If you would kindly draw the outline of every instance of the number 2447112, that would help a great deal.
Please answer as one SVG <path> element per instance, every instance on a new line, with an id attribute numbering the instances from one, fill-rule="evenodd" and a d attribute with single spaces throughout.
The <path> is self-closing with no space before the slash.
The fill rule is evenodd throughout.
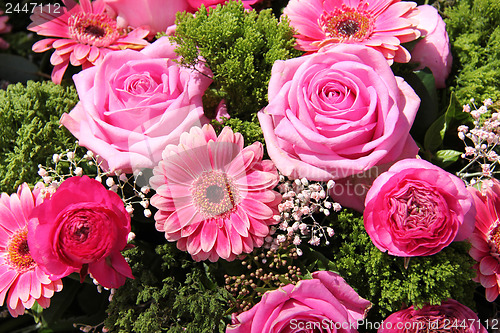
<path id="1" fill-rule="evenodd" d="M 9 3 L 5 3 L 6 7 L 5 14 L 20 13 L 34 13 L 36 8 L 39 7 L 38 12 L 44 12 L 54 14 L 58 14 L 62 13 L 61 9 L 61 5 L 57 3 L 56 4 L 48 5 L 33 2 L 33 3 L 18 4 Z"/>

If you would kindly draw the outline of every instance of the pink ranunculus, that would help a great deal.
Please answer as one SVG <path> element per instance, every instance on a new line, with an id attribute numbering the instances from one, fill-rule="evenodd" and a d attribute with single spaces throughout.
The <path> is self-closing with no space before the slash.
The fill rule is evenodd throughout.
<path id="1" fill-rule="evenodd" d="M 240 314 L 233 319 L 233 323 L 227 327 L 226 333 L 260 333 L 285 332 L 357 332 L 357 323 L 364 318 L 371 305 L 369 301 L 360 297 L 338 274 L 327 271 L 320 271 L 312 273 L 313 279 L 299 281 L 296 285 L 290 284 L 278 289 L 264 294 L 260 302 L 249 310 Z"/>
<path id="2" fill-rule="evenodd" d="M 486 291 L 486 299 L 492 303 L 500 294 L 500 222 L 499 218 L 500 214 L 500 181 L 493 179 L 484 182 L 482 192 L 469 185 L 468 189 L 472 194 L 476 208 L 476 219 L 475 228 L 470 238 L 471 248 L 469 252 L 470 256 L 477 262 L 474 266 L 476 273 L 474 280 L 482 285 Z"/>
<path id="3" fill-rule="evenodd" d="M 54 278 L 66 276 L 74 272 L 79 272 L 82 279 L 88 272 L 103 286 L 107 288 L 117 288 L 125 283 L 126 277 L 133 278 L 130 267 L 120 252 L 126 247 L 128 235 L 130 231 L 130 217 L 125 209 L 122 201 L 117 194 L 107 189 L 99 182 L 86 176 L 81 177 L 75 176 L 65 180 L 51 197 L 47 199 L 33 210 L 28 227 L 28 244 L 34 259 L 43 270 Z"/>
<path id="4" fill-rule="evenodd" d="M 427 256 L 437 253 L 454 241 L 461 241 L 467 239 L 473 231 L 475 214 L 474 203 L 462 180 L 438 167 L 424 160 L 418 159 L 406 159 L 395 163 L 389 170 L 376 178 L 366 196 L 364 216 L 364 223 L 366 230 L 375 246 L 382 251 L 387 251 L 391 255 L 408 257 L 415 256 Z"/>
<path id="5" fill-rule="evenodd" d="M 305 178 L 319 181 L 338 180 L 364 172 L 375 166 L 394 162 L 403 156 L 416 156 L 418 149 L 409 132 L 419 106 L 420 100 L 410 86 L 401 78 L 395 77 L 384 57 L 373 49 L 357 45 L 342 44 L 326 52 L 317 53 L 284 61 L 278 61 L 274 64 L 269 85 L 269 105 L 258 114 L 269 155 L 281 173 L 290 178 Z"/>
<path id="6" fill-rule="evenodd" d="M 428 5 L 422 5 L 417 7 L 414 18 L 419 20 L 418 28 L 424 38 L 415 45 L 411 52 L 411 63 L 417 63 L 420 65 L 415 69 L 419 70 L 428 67 L 432 72 L 435 78 L 436 88 L 446 88 L 445 82 L 451 70 L 452 62 L 452 56 L 450 48 L 449 38 L 446 29 L 446 25 L 436 9 Z"/>
<path id="7" fill-rule="evenodd" d="M 174 25 L 177 12 L 181 12 L 189 9 L 189 5 L 187 0 L 148 0 L 144 1 L 128 0 L 103 0 L 117 17 L 118 26 L 122 28 L 131 27 L 141 27 L 150 31 L 150 36 L 154 36 L 159 32 L 165 32 L 170 26 Z"/>
<path id="8" fill-rule="evenodd" d="M 181 67 L 176 62 L 175 45 L 171 44 L 167 37 L 163 37 L 139 52 L 128 50 L 110 53 L 101 65 L 85 70 L 74 76 L 75 85 L 81 100 L 72 111 L 61 118 L 61 123 L 66 127 L 79 139 L 79 143 L 99 155 L 105 169 L 113 170 L 119 169 L 127 173 L 137 169 L 151 167 L 157 164 L 161 158 L 161 153 L 167 144 L 177 144 L 181 134 L 194 126 L 200 126 L 209 121 L 203 114 L 202 95 L 212 81 L 201 72 L 207 72 L 203 69 L 193 70 Z"/>
<path id="9" fill-rule="evenodd" d="M 479 333 L 487 333 L 486 329 L 481 323 L 477 315 L 469 308 L 453 299 L 449 299 L 438 305 L 429 305 L 417 310 L 412 306 L 408 308 L 394 313 L 385 319 L 377 332 L 380 333 L 396 333 L 419 332 L 456 332 Z"/>

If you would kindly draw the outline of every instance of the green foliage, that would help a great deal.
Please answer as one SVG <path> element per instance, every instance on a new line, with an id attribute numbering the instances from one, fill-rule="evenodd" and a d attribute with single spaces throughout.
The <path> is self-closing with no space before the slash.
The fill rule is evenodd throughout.
<path id="1" fill-rule="evenodd" d="M 59 126 L 59 119 L 64 112 L 69 112 L 79 100 L 75 88 L 56 85 L 51 82 L 35 82 L 29 81 L 26 86 L 21 84 L 9 85 L 6 91 L 0 91 L 0 190 L 4 192 L 14 192 L 22 182 L 35 183 L 39 178 L 37 173 L 39 164 L 47 165 L 54 153 L 59 153 L 71 146 L 75 139 L 69 131 Z"/>
<path id="2" fill-rule="evenodd" d="M 328 256 L 331 261 L 327 267 L 337 272 L 363 297 L 371 301 L 373 306 L 369 313 L 368 321 L 374 322 L 382 320 L 392 313 L 399 310 L 403 307 L 413 305 L 420 307 L 427 303 L 436 304 L 448 298 L 452 298 L 474 309 L 472 300 L 475 284 L 471 280 L 475 272 L 471 269 L 473 261 L 467 253 L 468 247 L 465 243 L 454 243 L 435 255 L 426 257 L 416 257 L 409 259 L 409 267 L 405 269 L 404 258 L 391 256 L 378 250 L 372 243 L 364 228 L 362 217 L 358 217 L 352 213 L 343 212 L 338 215 L 338 220 L 331 225 L 336 230 L 332 241 L 331 252 Z"/>
<path id="3" fill-rule="evenodd" d="M 185 66 L 194 67 L 202 60 L 211 69 L 214 82 L 206 94 L 212 106 L 224 99 L 228 107 L 228 113 L 232 116 L 236 115 L 247 120 L 251 118 L 251 114 L 255 113 L 265 106 L 267 102 L 267 89 L 272 66 L 276 60 L 282 60 L 292 58 L 301 54 L 293 48 L 293 31 L 286 20 L 279 21 L 275 18 L 271 10 L 264 10 L 258 13 L 254 11 L 245 11 L 241 3 L 231 1 L 224 6 L 219 6 L 208 13 L 207 9 L 202 6 L 196 14 L 182 13 L 178 14 L 176 33 L 172 39 L 179 45 L 176 51 L 182 57 L 181 64 Z"/>
<path id="4" fill-rule="evenodd" d="M 447 28 L 452 46 L 454 61 L 454 66 L 457 70 L 455 91 L 458 99 L 462 104 L 467 102 L 471 97 L 481 101 L 490 97 L 494 102 L 500 98 L 500 60 L 500 27 L 498 23 L 500 19 L 500 3 L 496 0 L 461 0 L 446 8 L 444 12 L 446 19 Z"/>
<path id="5" fill-rule="evenodd" d="M 227 309 L 229 295 L 224 288 L 218 288 L 209 273 L 205 264 L 193 262 L 189 255 L 176 249 L 174 244 L 168 243 L 157 247 L 155 252 L 145 244 L 126 251 L 125 256 L 129 257 L 135 279 L 127 280 L 126 284 L 117 290 L 107 311 L 109 315 L 105 322 L 105 326 L 112 332 L 136 332 L 141 333 L 164 332 L 218 332 L 224 330 L 226 323 L 222 320 Z"/>
<path id="6" fill-rule="evenodd" d="M 217 130 L 221 129 L 226 126 L 230 127 L 234 131 L 242 134 L 244 138 L 245 145 L 249 145 L 256 141 L 260 142 L 265 145 L 264 137 L 258 120 L 255 113 L 250 121 L 243 120 L 236 118 L 224 119 L 223 123 L 213 120 L 212 123 L 216 128 Z"/>

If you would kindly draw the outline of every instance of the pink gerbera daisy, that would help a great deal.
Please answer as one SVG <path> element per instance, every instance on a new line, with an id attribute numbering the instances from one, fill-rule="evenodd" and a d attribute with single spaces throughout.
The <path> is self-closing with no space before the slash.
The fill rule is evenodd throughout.
<path id="1" fill-rule="evenodd" d="M 272 189 L 278 182 L 278 173 L 273 163 L 269 160 L 263 160 L 263 145 L 257 142 L 244 148 L 243 136 L 239 133 L 235 133 L 228 127 L 224 127 L 218 138 L 212 126 L 206 124 L 203 128 L 195 127 L 180 136 L 180 145 L 168 145 L 163 153 L 163 159 L 153 171 L 154 175 L 149 182 L 156 191 L 150 203 L 159 209 L 155 216 L 157 230 L 164 232 L 167 241 L 177 241 L 177 248 L 190 253 L 196 261 L 205 260 L 216 261 L 219 257 L 228 260 L 233 260 L 238 254 L 251 252 L 253 248 L 262 246 L 265 238 L 269 232 L 269 225 L 277 223 L 272 217 L 278 213 L 277 207 L 281 200 L 280 195 Z"/>
<path id="2" fill-rule="evenodd" d="M 24 313 L 25 309 L 29 309 L 34 305 L 35 301 L 44 308 L 50 306 L 50 298 L 55 292 L 62 290 L 62 283 L 60 279 L 53 281 L 39 267 L 33 259 L 28 248 L 27 236 L 28 232 L 27 223 L 32 210 L 42 202 L 40 187 L 35 187 L 33 194 L 27 184 L 22 184 L 16 194 L 9 195 L 2 193 L 0 199 L 0 305 L 6 300 L 6 304 L 11 315 L 15 317 Z"/>
<path id="3" fill-rule="evenodd" d="M 81 0 L 79 5 L 72 0 L 62 0 L 66 7 L 57 7 L 50 5 L 41 8 L 37 6 L 35 14 L 31 16 L 32 23 L 28 26 L 28 30 L 36 32 L 40 35 L 59 38 L 50 38 L 39 41 L 33 45 L 33 52 L 44 52 L 52 48 L 56 49 L 50 60 L 53 66 L 52 79 L 55 83 L 60 83 L 69 63 L 75 66 L 80 66 L 84 69 L 100 63 L 106 54 L 112 51 L 129 48 L 138 49 L 145 47 L 148 43 L 144 38 L 148 35 L 149 31 L 139 28 L 133 30 L 129 32 L 125 29 L 118 29 L 116 20 L 107 15 L 105 4 L 102 0 L 98 0 L 92 3 L 88 0 Z"/>
<path id="4" fill-rule="evenodd" d="M 297 33 L 297 48 L 306 51 L 316 51 L 322 48 L 340 43 L 360 44 L 374 48 L 383 54 L 391 65 L 393 61 L 407 63 L 411 57 L 409 52 L 399 44 L 415 40 L 421 35 L 416 27 L 419 22 L 411 18 L 417 5 L 413 2 L 394 0 L 291 0 L 284 11 Z"/>
<path id="5" fill-rule="evenodd" d="M 500 293 L 500 221 L 499 217 L 500 209 L 500 182 L 495 179 L 486 181 L 483 191 L 480 191 L 472 187 L 467 188 L 473 195 L 477 212 L 475 230 L 470 238 L 471 246 L 469 253 L 473 259 L 477 261 L 474 267 L 477 273 L 474 281 L 481 283 L 486 290 L 486 299 L 492 303 Z"/>

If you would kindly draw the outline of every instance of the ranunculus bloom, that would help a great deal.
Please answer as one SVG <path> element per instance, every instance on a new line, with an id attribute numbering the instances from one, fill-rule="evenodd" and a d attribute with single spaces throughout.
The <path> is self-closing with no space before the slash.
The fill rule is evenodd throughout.
<path id="1" fill-rule="evenodd" d="M 50 299 L 54 293 L 62 290 L 62 283 L 60 279 L 51 280 L 47 274 L 43 272 L 39 265 L 34 261 L 27 241 L 28 229 L 28 218 L 35 207 L 41 204 L 43 200 L 41 190 L 44 184 L 37 184 L 32 193 L 26 182 L 19 187 L 18 191 L 10 196 L 5 193 L 1 193 L 0 203 L 0 306 L 5 302 L 10 314 L 15 317 L 24 314 L 25 310 L 31 308 L 36 302 L 45 309 L 50 305 Z"/>
<path id="2" fill-rule="evenodd" d="M 410 86 L 402 79 L 395 76 L 382 55 L 373 49 L 357 45 L 344 44 L 330 50 L 284 61 L 278 61 L 274 64 L 269 85 L 269 105 L 258 114 L 269 155 L 280 171 L 287 177 L 323 181 L 342 179 L 365 171 L 375 166 L 393 162 L 400 158 L 402 154 L 416 156 L 418 149 L 409 132 L 419 106 L 420 100 Z"/>
<path id="3" fill-rule="evenodd" d="M 35 43 L 32 51 L 39 52 L 44 52 L 52 48 L 56 49 L 49 60 L 54 67 L 52 74 L 53 82 L 60 83 L 70 62 L 74 66 L 82 66 L 84 69 L 100 63 L 106 54 L 115 50 L 121 50 L 126 48 L 141 49 L 149 43 L 142 38 L 148 36 L 148 31 L 143 29 L 135 29 L 131 31 L 116 28 L 116 20 L 106 14 L 104 1 L 100 0 L 95 1 L 83 0 L 78 4 L 72 0 L 62 0 L 66 7 L 58 7 L 51 5 L 34 8 L 34 14 L 30 17 L 33 22 L 28 26 L 28 30 L 33 31 L 42 36 L 57 37 L 44 39 Z"/>
<path id="4" fill-rule="evenodd" d="M 151 204 L 159 209 L 155 216 L 157 230 L 163 232 L 168 241 L 177 241 L 177 247 L 181 250 L 189 252 L 196 261 L 205 260 L 216 261 L 219 257 L 228 260 L 232 260 L 241 253 L 250 253 L 254 247 L 261 247 L 269 231 L 269 225 L 277 223 L 272 217 L 278 213 L 277 207 L 281 200 L 281 195 L 272 189 L 277 185 L 279 178 L 276 168 L 270 160 L 263 160 L 263 144 L 256 142 L 245 148 L 242 135 L 234 132 L 226 126 L 218 137 L 212 126 L 206 125 L 201 128 L 196 127 L 181 136 L 179 145 L 170 145 L 165 148 L 162 161 L 153 170 L 154 176 L 150 179 L 151 187 L 157 191 L 151 200 Z"/>
<path id="5" fill-rule="evenodd" d="M 417 5 L 413 2 L 394 0 L 373 0 L 369 1 L 359 0 L 291 0 L 283 12 L 290 20 L 291 26 L 297 30 L 297 48 L 306 51 L 316 51 L 326 46 L 333 46 L 341 43 L 365 45 L 381 52 L 391 65 L 393 61 L 404 63 L 410 61 L 410 53 L 400 44 L 415 40 L 420 36 L 420 32 L 416 29 L 417 21 L 410 16 Z"/>
<path id="6" fill-rule="evenodd" d="M 408 257 L 415 256 L 425 256 L 435 254 L 454 241 L 461 241 L 467 239 L 473 231 L 475 211 L 472 198 L 461 179 L 424 160 L 418 159 L 406 159 L 395 163 L 388 171 L 376 178 L 366 196 L 364 216 L 364 223 L 366 230 L 375 246 L 382 251 L 387 251 L 391 255 Z"/>
<path id="7" fill-rule="evenodd" d="M 164 32 L 175 23 L 176 13 L 188 10 L 189 6 L 187 0 L 148 0 L 144 1 L 130 0 L 103 0 L 112 10 L 117 16 L 118 26 L 122 28 L 131 27 L 142 27 L 150 31 L 150 35 L 154 36 L 159 32 Z"/>
<path id="8" fill-rule="evenodd" d="M 79 272 L 82 279 L 88 272 L 103 286 L 107 288 L 117 288 L 125 283 L 126 277 L 133 278 L 130 267 L 120 252 L 126 247 L 128 235 L 130 231 L 130 217 L 125 208 L 123 202 L 117 194 L 107 189 L 99 182 L 86 176 L 81 177 L 75 176 L 65 180 L 51 197 L 47 199 L 33 210 L 28 227 L 28 244 L 34 259 L 43 270 L 54 278 L 66 276 L 74 272 Z"/>
<path id="9" fill-rule="evenodd" d="M 385 319 L 377 333 L 396 333 L 419 332 L 449 332 L 488 333 L 475 313 L 467 307 L 453 299 L 449 299 L 438 305 L 428 305 L 416 311 L 413 306 L 408 308 L 394 313 Z"/>
<path id="10" fill-rule="evenodd" d="M 0 34 L 10 33 L 8 32 L 10 32 L 12 28 L 11 25 L 7 24 L 7 22 L 9 19 L 10 18 L 6 15 L 3 15 L 4 11 L 0 10 Z M 9 45 L 6 41 L 1 38 L 0 39 L 0 49 L 6 49 L 10 46 Z"/>
<path id="11" fill-rule="evenodd" d="M 154 167 L 160 160 L 163 149 L 169 144 L 177 144 L 181 133 L 187 131 L 193 126 L 200 126 L 208 121 L 203 112 L 202 97 L 205 90 L 210 84 L 211 80 L 198 71 L 181 67 L 173 61 L 177 58 L 174 51 L 175 47 L 165 36 L 139 52 L 130 50 L 110 53 L 101 65 L 85 70 L 74 76 L 74 80 L 80 101 L 72 111 L 61 118 L 61 123 L 66 127 L 79 139 L 79 144 L 97 153 L 104 163 L 103 168 L 111 170 L 120 169 L 125 172 L 130 172 L 136 169 Z"/>
<path id="12" fill-rule="evenodd" d="M 475 227 L 470 240 L 472 246 L 469 253 L 473 259 L 477 261 L 474 267 L 477 273 L 474 281 L 481 283 L 486 290 L 486 299 L 492 303 L 500 293 L 500 222 L 499 218 L 500 214 L 500 181 L 493 179 L 485 182 L 484 188 L 482 192 L 473 187 L 468 187 L 468 190 L 472 193 L 477 211 Z"/>
<path id="13" fill-rule="evenodd" d="M 312 274 L 313 279 L 299 281 L 296 285 L 290 284 L 271 292 L 266 292 L 259 303 L 249 310 L 238 315 L 230 326 L 226 329 L 226 333 L 256 333 L 291 332 L 357 332 L 357 322 L 364 318 L 371 305 L 369 301 L 362 298 L 337 274 L 329 271 L 319 271 Z"/>
<path id="14" fill-rule="evenodd" d="M 452 62 L 452 56 L 450 48 L 449 38 L 446 29 L 446 25 L 436 9 L 428 5 L 422 5 L 417 7 L 414 18 L 419 20 L 418 28 L 424 38 L 415 45 L 411 52 L 411 63 L 419 63 L 417 70 L 427 67 L 431 70 L 435 78 L 436 88 L 446 88 L 445 82 L 451 70 Z"/>

